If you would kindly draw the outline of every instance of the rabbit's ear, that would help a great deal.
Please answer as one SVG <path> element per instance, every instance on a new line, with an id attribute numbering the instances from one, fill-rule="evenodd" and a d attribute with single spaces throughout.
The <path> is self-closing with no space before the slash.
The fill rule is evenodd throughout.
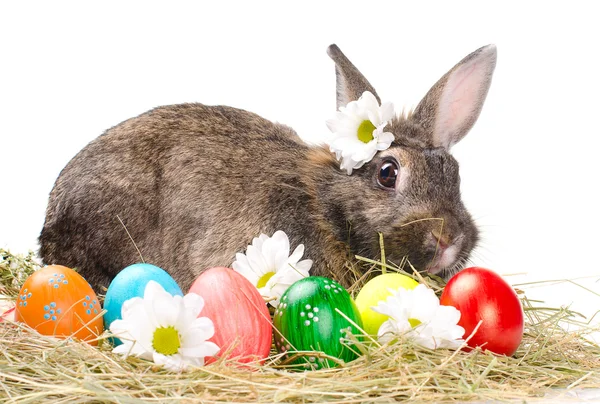
<path id="1" fill-rule="evenodd" d="M 365 77 L 359 71 L 348 59 L 341 51 L 337 45 L 333 44 L 328 47 L 327 51 L 328 55 L 332 58 L 335 63 L 337 98 L 337 109 L 346 106 L 349 102 L 357 100 L 365 91 L 369 91 L 374 94 L 378 102 L 381 103 L 381 101 L 375 90 Z"/>
<path id="2" fill-rule="evenodd" d="M 448 149 L 462 139 L 474 125 L 480 113 L 491 83 L 493 72 L 496 64 L 497 54 L 495 45 L 489 45 L 479 49 L 467 56 L 442 77 L 429 91 L 416 108 L 412 116 L 415 120 L 421 124 L 431 137 L 434 146 Z"/>

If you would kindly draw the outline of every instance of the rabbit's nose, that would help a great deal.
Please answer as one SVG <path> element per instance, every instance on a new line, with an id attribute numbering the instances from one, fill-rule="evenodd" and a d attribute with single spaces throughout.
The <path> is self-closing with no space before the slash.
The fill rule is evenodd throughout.
<path id="1" fill-rule="evenodd" d="M 431 231 L 431 235 L 433 236 L 435 242 L 439 247 L 440 249 L 444 250 L 448 248 L 451 242 L 450 237 L 450 236 L 446 234 L 442 234 L 439 230 L 436 229 Z"/>

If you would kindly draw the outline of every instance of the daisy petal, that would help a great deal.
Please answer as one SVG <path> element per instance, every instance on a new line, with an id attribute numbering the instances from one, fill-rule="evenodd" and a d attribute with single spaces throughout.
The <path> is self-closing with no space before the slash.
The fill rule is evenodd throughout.
<path id="1" fill-rule="evenodd" d="M 253 284 L 256 285 L 261 277 L 257 273 L 252 270 L 246 255 L 237 252 L 236 257 L 236 261 L 232 262 L 232 267 L 235 271 L 239 273 L 247 279 Z"/>
<path id="2" fill-rule="evenodd" d="M 312 266 L 313 262 L 312 260 L 308 259 L 299 262 L 293 266 L 296 271 L 299 272 L 305 277 L 309 276 L 309 271 Z"/>
<path id="3" fill-rule="evenodd" d="M 188 342 L 192 344 L 210 339 L 214 334 L 214 326 L 212 321 L 206 317 L 200 317 L 193 322 L 182 336 L 183 344 L 187 346 Z"/>
<path id="4" fill-rule="evenodd" d="M 379 104 L 376 98 L 371 92 L 367 91 L 365 91 L 361 96 L 358 101 L 358 104 L 361 104 L 361 107 L 365 110 L 369 111 L 370 110 L 378 110 L 379 108 Z"/>
<path id="5" fill-rule="evenodd" d="M 163 295 L 160 296 L 155 296 L 153 303 L 153 309 L 157 323 L 160 327 L 166 327 L 174 325 L 176 322 L 178 313 L 178 309 L 177 298 L 181 299 L 180 295 L 175 297 L 169 295 L 168 297 Z"/>
<path id="6" fill-rule="evenodd" d="M 183 305 L 185 309 L 189 310 L 197 316 L 199 315 L 202 310 L 204 306 L 204 299 L 199 295 L 194 293 L 190 293 L 182 298 Z"/>
<path id="7" fill-rule="evenodd" d="M 382 122 L 387 122 L 392 120 L 395 116 L 393 103 L 389 102 L 383 102 L 380 109 L 381 117 Z"/>
<path id="8" fill-rule="evenodd" d="M 379 136 L 377 144 L 377 150 L 381 151 L 389 148 L 391 144 L 395 139 L 394 135 L 392 133 L 388 132 L 384 132 L 379 135 Z"/>
<path id="9" fill-rule="evenodd" d="M 167 369 L 174 372 L 180 372 L 186 369 L 187 365 L 181 356 L 176 354 L 167 356 L 158 353 L 154 353 L 153 358 L 154 362 L 159 365 L 163 365 Z"/>
<path id="10" fill-rule="evenodd" d="M 289 262 L 297 263 L 302 257 L 302 256 L 304 253 L 304 245 L 300 243 L 289 257 Z"/>
<path id="11" fill-rule="evenodd" d="M 381 125 L 381 119 L 380 114 L 378 110 L 371 110 L 367 111 L 368 120 L 376 127 L 379 127 L 377 126 Z"/>
<path id="12" fill-rule="evenodd" d="M 187 357 L 199 357 L 203 358 L 209 356 L 214 356 L 219 352 L 220 348 L 212 342 L 208 341 L 188 348 L 180 348 L 179 352 L 183 355 Z"/>

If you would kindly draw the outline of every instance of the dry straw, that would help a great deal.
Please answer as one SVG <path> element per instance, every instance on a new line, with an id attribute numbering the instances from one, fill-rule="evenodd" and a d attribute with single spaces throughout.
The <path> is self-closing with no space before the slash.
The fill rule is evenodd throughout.
<path id="1" fill-rule="evenodd" d="M 305 372 L 287 371 L 275 352 L 263 366 L 256 365 L 253 371 L 236 367 L 233 363 L 222 361 L 182 374 L 170 373 L 148 362 L 134 358 L 123 359 L 112 353 L 107 339 L 102 339 L 98 349 L 73 340 L 61 340 L 39 335 L 25 325 L 8 322 L 0 323 L 0 402 L 115 402 L 130 403 L 142 401 L 159 402 L 336 402 L 343 403 L 388 402 L 411 400 L 439 402 L 477 400 L 533 400 L 547 395 L 566 394 L 571 390 L 600 386 L 600 347 L 585 338 L 594 330 L 582 323 L 578 315 L 564 308 L 539 307 L 539 302 L 530 301 L 521 293 L 526 319 L 524 340 L 514 357 L 497 356 L 477 350 L 471 352 L 425 349 L 405 340 L 381 347 L 371 343 L 358 346 L 365 354 L 358 359 L 339 368 Z M 4 295 L 15 296 L 24 276 L 37 268 L 31 254 L 20 258 L 0 249 L 0 277 Z M 360 264 L 372 270 L 382 264 L 363 259 Z M 428 285 L 438 288 L 442 285 L 425 278 Z M 390 264 L 386 264 L 388 271 L 400 270 Z"/>

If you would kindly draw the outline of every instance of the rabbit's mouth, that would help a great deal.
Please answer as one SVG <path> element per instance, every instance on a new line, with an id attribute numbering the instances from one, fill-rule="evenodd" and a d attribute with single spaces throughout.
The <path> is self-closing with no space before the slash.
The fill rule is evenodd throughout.
<path id="1" fill-rule="evenodd" d="M 455 262 L 454 258 L 448 258 L 447 252 L 443 252 L 440 257 L 433 260 L 426 270 L 429 273 L 433 274 L 437 274 L 447 268 L 454 266 Z"/>
<path id="2" fill-rule="evenodd" d="M 427 272 L 433 274 L 438 274 L 446 269 L 455 267 L 457 263 L 460 253 L 462 241 L 462 237 L 459 237 L 455 242 L 449 245 L 446 245 L 442 243 L 438 243 L 434 257 L 426 269 Z"/>

